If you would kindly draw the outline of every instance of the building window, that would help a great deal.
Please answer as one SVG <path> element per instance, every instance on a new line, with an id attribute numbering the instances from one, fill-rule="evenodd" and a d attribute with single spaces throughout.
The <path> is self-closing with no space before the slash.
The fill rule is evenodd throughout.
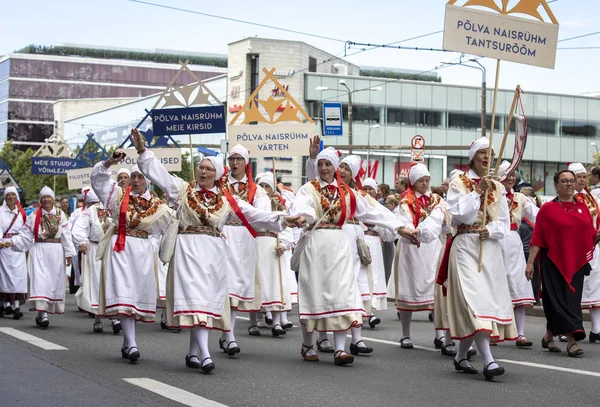
<path id="1" fill-rule="evenodd" d="M 442 124 L 442 112 L 427 110 L 418 109 L 420 110 L 412 109 L 388 108 L 387 111 L 387 123 L 390 124 L 424 126 L 440 127 Z"/>
<path id="2" fill-rule="evenodd" d="M 311 72 L 317 72 L 317 62 L 316 58 L 310 57 L 309 58 L 309 66 L 308 71 Z"/>
<path id="3" fill-rule="evenodd" d="M 561 122 L 561 135 L 566 136 L 592 137 L 596 137 L 596 127 L 585 122 L 571 121 L 566 120 Z"/>
<path id="4" fill-rule="evenodd" d="M 254 91 L 258 86 L 259 82 L 259 55 L 255 54 L 249 56 L 250 58 L 250 93 L 253 93 Z"/>
<path id="5" fill-rule="evenodd" d="M 0 64 L 0 81 L 9 77 L 10 69 L 10 59 L 8 59 L 1 63 Z"/>
<path id="6" fill-rule="evenodd" d="M 381 109 L 365 105 L 353 105 L 352 114 L 352 119 L 354 123 L 360 121 L 368 123 L 379 123 L 380 115 L 380 110 Z M 343 103 L 342 108 L 343 116 L 343 120 L 348 121 L 348 105 Z"/>
<path id="7" fill-rule="evenodd" d="M 448 113 L 448 128 L 473 129 L 481 129 L 481 115 L 477 114 L 451 113 Z M 495 130 L 500 130 L 500 125 L 501 117 L 496 115 L 494 126 Z M 491 128 L 491 114 L 486 117 L 486 129 Z"/>

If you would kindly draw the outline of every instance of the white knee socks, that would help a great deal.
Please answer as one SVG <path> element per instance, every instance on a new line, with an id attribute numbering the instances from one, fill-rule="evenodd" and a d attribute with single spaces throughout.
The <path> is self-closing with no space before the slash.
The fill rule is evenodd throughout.
<path id="1" fill-rule="evenodd" d="M 189 356 L 198 356 L 199 344 L 198 340 L 195 334 L 195 330 L 199 328 L 198 327 L 194 327 L 190 332 L 189 348 L 188 355 Z"/>
<path id="2" fill-rule="evenodd" d="M 525 316 L 525 307 L 521 306 L 514 309 L 515 321 L 516 326 L 518 335 L 519 337 L 524 336 Z"/>
<path id="3" fill-rule="evenodd" d="M 600 333 L 600 308 L 594 308 L 590 309 L 590 318 L 592 326 L 591 331 L 595 333 Z"/>
<path id="4" fill-rule="evenodd" d="M 464 339 L 460 341 L 459 342 L 457 353 L 455 359 L 457 362 L 467 358 L 468 355 L 467 355 L 470 348 L 473 342 L 473 337 L 469 337 Z M 464 366 L 468 366 L 468 362 L 464 361 L 466 362 L 462 362 L 463 367 Z"/>
<path id="5" fill-rule="evenodd" d="M 224 332 L 222 336 L 222 339 L 226 340 L 228 343 L 232 341 L 235 341 L 235 337 L 234 332 L 236 320 L 236 310 L 232 308 L 231 307 L 230 318 L 230 331 L 228 332 Z"/>
<path id="6" fill-rule="evenodd" d="M 13 305 L 13 309 L 19 308 L 20 303 L 19 300 L 14 300 Z"/>
<path id="7" fill-rule="evenodd" d="M 341 331 L 343 332 L 335 332 L 333 333 L 334 339 L 334 343 L 335 351 L 345 351 L 346 335 L 346 331 Z M 352 328 L 352 330 L 357 329 L 359 329 L 359 333 L 360 332 L 360 328 Z M 354 334 L 353 336 L 353 342 L 354 340 Z"/>
<path id="8" fill-rule="evenodd" d="M 399 311 L 401 319 L 402 329 L 402 338 L 407 337 L 411 338 L 411 332 L 410 327 L 411 323 L 412 313 L 411 311 Z"/>
<path id="9" fill-rule="evenodd" d="M 351 330 L 352 339 L 352 343 L 356 345 L 359 341 L 362 341 L 362 328 L 360 327 L 352 327 Z M 334 339 L 336 341 L 338 340 L 336 336 L 335 335 L 337 333 L 334 333 Z M 344 342 L 345 344 L 345 332 L 343 332 Z M 336 344 L 336 351 L 338 350 Z"/>
<path id="10" fill-rule="evenodd" d="M 258 320 L 258 313 L 254 312 L 250 312 L 249 315 L 249 325 L 250 327 L 255 326 L 257 326 Z"/>
<path id="11" fill-rule="evenodd" d="M 488 332 L 479 332 L 475 334 L 475 341 L 479 352 L 483 359 L 484 367 L 491 369 L 497 368 L 498 366 L 494 361 L 491 351 L 490 344 L 490 337 Z M 488 366 L 491 363 L 489 367 Z"/>
<path id="12" fill-rule="evenodd" d="M 137 346 L 135 336 L 135 321 L 134 317 L 129 317 L 122 315 L 119 318 L 121 322 L 122 329 L 124 334 L 124 338 L 123 347 L 130 348 L 134 346 L 138 347 Z"/>
<path id="13" fill-rule="evenodd" d="M 283 324 L 287 324 L 288 322 L 287 315 L 287 311 L 283 311 L 279 314 L 281 314 L 281 323 Z"/>
<path id="14" fill-rule="evenodd" d="M 282 326 L 281 325 L 281 313 L 279 312 L 274 312 L 276 311 L 272 312 L 273 326 L 278 325 Z"/>
<path id="15" fill-rule="evenodd" d="M 192 338 L 190 338 L 190 355 L 195 354 L 197 355 L 197 349 L 198 347 L 201 353 L 201 358 L 199 358 L 201 361 L 208 357 L 210 357 L 210 353 L 208 347 L 208 341 L 209 333 L 208 329 L 201 327 L 194 327 L 192 330 L 191 335 L 196 343 L 196 353 L 191 353 L 191 346 Z"/>
<path id="16" fill-rule="evenodd" d="M 445 336 L 446 331 L 442 330 L 435 330 L 435 335 L 436 339 L 440 339 Z"/>

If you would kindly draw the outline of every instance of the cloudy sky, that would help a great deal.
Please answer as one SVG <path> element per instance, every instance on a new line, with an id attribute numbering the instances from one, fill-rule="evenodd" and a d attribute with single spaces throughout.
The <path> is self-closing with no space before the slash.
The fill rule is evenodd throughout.
<path id="1" fill-rule="evenodd" d="M 378 49 L 362 52 L 356 47 L 345 51 L 344 41 L 378 44 L 390 43 L 442 30 L 445 0 L 356 1 L 352 0 L 326 2 L 311 0 L 298 1 L 280 0 L 265 1 L 147 0 L 151 2 L 190 11 L 171 10 L 128 0 L 57 0 L 52 2 L 36 0 L 6 1 L 0 8 L 0 56 L 29 44 L 45 44 L 72 43 L 147 49 L 156 48 L 226 54 L 228 43 L 251 36 L 302 41 L 337 55 L 357 53 L 346 59 L 358 65 L 383 66 L 428 71 L 440 66 L 442 62 L 457 60 L 459 53 Z M 504 62 L 501 68 L 500 88 L 513 88 L 518 82 L 525 89 L 554 93 L 575 94 L 600 92 L 599 68 L 600 48 L 584 50 L 558 49 L 555 71 Z M 600 0 L 555 0 L 550 5 L 560 24 L 559 40 L 600 31 Z M 439 69 L 443 82 L 477 86 L 482 81 L 478 71 L 461 67 Z M 442 33 L 401 43 L 406 46 L 433 48 L 442 48 Z M 574 47 L 600 47 L 600 34 L 559 43 L 559 48 Z M 188 11 L 204 13 L 326 37 L 322 38 L 211 17 Z M 493 86 L 495 62 L 485 58 L 484 63 L 488 68 L 488 86 Z"/>

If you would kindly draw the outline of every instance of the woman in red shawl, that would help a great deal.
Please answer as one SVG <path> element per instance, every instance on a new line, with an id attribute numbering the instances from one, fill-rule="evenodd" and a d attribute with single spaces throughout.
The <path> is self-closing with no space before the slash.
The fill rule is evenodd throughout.
<path id="1" fill-rule="evenodd" d="M 553 177 L 558 196 L 554 200 L 543 205 L 539 212 L 530 245 L 530 253 L 526 269 L 526 275 L 529 280 L 533 277 L 534 263 L 539 254 L 541 273 L 543 306 L 547 324 L 547 330 L 542 340 L 542 347 L 554 353 L 561 352 L 552 338 L 558 335 L 566 335 L 568 340 L 567 352 L 570 357 L 581 357 L 583 352 L 576 342 L 585 339 L 586 335 L 582 323 L 581 300 L 585 275 L 589 275 L 591 269 L 589 263 L 593 256 L 594 244 L 598 242 L 599 234 L 593 227 L 589 211 L 585 203 L 574 199 L 573 194 L 575 179 L 574 173 L 568 170 L 562 170 Z"/>

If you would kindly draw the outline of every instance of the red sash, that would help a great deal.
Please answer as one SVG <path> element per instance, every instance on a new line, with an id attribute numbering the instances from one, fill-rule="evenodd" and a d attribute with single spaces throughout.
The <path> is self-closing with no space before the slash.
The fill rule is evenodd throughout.
<path id="1" fill-rule="evenodd" d="M 235 214 L 240 220 L 254 238 L 258 235 L 255 229 L 251 226 L 242 212 L 234 197 L 223 187 L 223 193 L 230 205 Z"/>
<path id="2" fill-rule="evenodd" d="M 436 279 L 436 284 L 442 285 L 443 291 L 443 295 L 446 296 L 447 290 L 444 284 L 447 280 L 448 276 L 449 262 L 450 253 L 454 238 L 451 237 L 447 239 L 441 263 L 438 271 L 438 275 Z"/>
<path id="3" fill-rule="evenodd" d="M 125 191 L 125 195 L 122 200 L 120 207 L 119 213 L 118 230 L 118 235 L 117 240 L 114 246 L 114 251 L 119 252 L 123 251 L 125 247 L 126 233 L 126 221 L 127 211 L 130 197 L 131 185 Z"/>

